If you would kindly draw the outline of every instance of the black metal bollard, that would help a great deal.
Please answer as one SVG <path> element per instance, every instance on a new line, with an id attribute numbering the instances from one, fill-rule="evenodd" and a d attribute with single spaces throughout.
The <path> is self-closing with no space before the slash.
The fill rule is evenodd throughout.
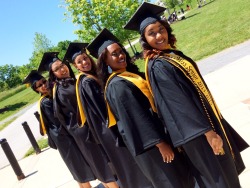
<path id="1" fill-rule="evenodd" d="M 39 123 L 39 127 L 40 133 L 43 137 L 44 135 L 44 134 L 42 130 L 40 119 L 40 115 L 38 111 L 37 110 L 34 114 Z"/>
<path id="2" fill-rule="evenodd" d="M 32 133 L 29 126 L 26 121 L 22 123 L 24 129 L 33 147 L 36 153 L 37 154 L 41 153 L 41 151 Z"/>
<path id="3" fill-rule="evenodd" d="M 37 110 L 34 114 L 36 118 L 39 122 L 40 124 L 40 115 L 38 111 Z"/>
<path id="4" fill-rule="evenodd" d="M 18 180 L 21 180 L 25 178 L 25 176 L 22 171 L 16 159 L 16 158 L 13 153 L 6 139 L 4 138 L 0 140 L 0 143 L 2 148 L 14 171 L 16 175 Z"/>

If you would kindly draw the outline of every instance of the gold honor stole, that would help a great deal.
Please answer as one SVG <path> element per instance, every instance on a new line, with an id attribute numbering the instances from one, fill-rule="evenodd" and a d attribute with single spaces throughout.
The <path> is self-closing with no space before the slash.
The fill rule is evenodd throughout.
<path id="1" fill-rule="evenodd" d="M 151 107 L 154 112 L 156 112 L 156 108 L 154 104 L 153 98 L 151 93 L 149 90 L 146 80 L 143 79 L 143 78 L 136 74 L 129 72 L 125 71 L 121 73 L 117 72 L 113 72 L 109 77 L 106 83 L 105 90 L 105 94 L 108 85 L 110 81 L 114 76 L 118 76 L 127 80 L 133 83 L 137 88 L 141 90 L 143 94 L 147 97 L 150 103 Z M 112 126 L 116 125 L 116 121 L 114 116 L 106 99 L 106 95 L 104 95 L 107 107 L 108 113 L 108 128 L 112 127 Z"/>
<path id="2" fill-rule="evenodd" d="M 40 114 L 40 121 L 42 129 L 42 133 L 45 134 L 46 134 L 46 130 L 44 122 L 41 111 L 41 102 L 43 98 L 47 96 L 46 94 L 45 94 L 41 96 L 38 103 L 38 107 Z"/>
<path id="3" fill-rule="evenodd" d="M 82 103 L 80 96 L 79 86 L 80 80 L 81 75 L 86 75 L 86 77 L 91 78 L 97 81 L 97 79 L 92 75 L 83 73 L 79 73 L 78 77 L 76 81 L 76 94 L 78 107 L 80 115 L 81 120 L 81 124 L 83 124 L 79 127 L 83 127 L 86 121 L 86 117 L 84 111 Z"/>
<path id="4" fill-rule="evenodd" d="M 83 127 L 86 121 L 86 118 L 83 107 L 80 96 L 79 86 L 80 80 L 81 75 L 84 75 L 84 73 L 79 73 L 78 77 L 76 81 L 76 94 L 78 107 L 80 115 L 81 121 L 81 126 L 79 127 Z"/>
<path id="5" fill-rule="evenodd" d="M 185 59 L 177 55 L 173 54 L 164 54 L 164 56 L 160 56 L 159 58 L 161 58 L 165 59 L 174 66 L 181 70 L 186 77 L 187 78 L 192 82 L 196 89 L 199 94 L 201 102 L 212 127 L 214 130 L 214 126 L 212 121 L 209 115 L 205 105 L 203 99 L 205 99 L 211 107 L 217 119 L 224 134 L 228 144 L 230 148 L 231 153 L 234 159 L 234 154 L 230 143 L 223 126 L 221 122 L 222 117 L 220 112 L 209 90 L 204 83 L 197 71 L 191 63 Z M 149 82 L 148 67 L 148 59 L 147 57 L 145 66 L 146 70 L 146 79 L 149 86 L 151 92 L 153 91 Z M 220 151 L 220 155 L 224 155 L 224 150 Z"/>

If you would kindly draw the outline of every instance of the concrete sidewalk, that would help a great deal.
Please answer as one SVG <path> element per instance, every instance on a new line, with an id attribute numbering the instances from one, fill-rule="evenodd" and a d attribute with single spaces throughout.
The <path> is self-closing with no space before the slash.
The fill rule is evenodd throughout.
<path id="1" fill-rule="evenodd" d="M 14 172 L 10 166 L 8 166 L 0 170 L 0 187 L 3 188 L 65 188 L 78 187 L 77 181 L 74 181 L 69 171 L 60 156 L 59 151 L 49 148 L 43 150 L 40 154 L 30 156 L 21 160 L 19 160 L 19 164 L 26 178 L 22 180 L 18 181 L 16 176 Z M 98 180 L 90 182 L 93 187 L 97 186 L 100 182 Z"/>
<path id="2" fill-rule="evenodd" d="M 250 41 L 247 41 L 247 43 L 231 48 L 207 58 L 199 62 L 198 65 L 223 115 L 239 134 L 250 144 L 250 84 Z M 21 168 L 26 178 L 20 181 L 18 181 L 16 176 L 10 165 L 0 169 L 0 188 L 61 188 L 66 188 L 79 187 L 73 179 L 70 173 L 59 155 L 58 151 L 51 149 L 47 149 L 38 155 L 34 155 L 18 161 Z M 245 171 L 240 176 L 240 181 L 243 188 L 250 188 L 250 147 L 241 153 L 246 166 Z M 95 186 L 99 184 L 98 180 L 90 183 Z M 219 57 L 219 62 L 215 63 L 215 62 Z M 233 54 L 232 58 L 228 57 Z M 229 64 L 224 63 L 226 60 Z M 206 63 L 210 63 L 208 67 Z M 6 138 L 8 142 L 10 138 Z M 34 112 L 27 112 L 30 114 Z M 12 149 L 12 144 L 10 144 L 10 145 Z M 2 153 L 1 148 L 0 153 Z"/>

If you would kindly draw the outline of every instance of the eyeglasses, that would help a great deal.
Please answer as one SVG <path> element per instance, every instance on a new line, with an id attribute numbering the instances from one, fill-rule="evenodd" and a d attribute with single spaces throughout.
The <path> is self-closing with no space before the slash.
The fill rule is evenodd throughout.
<path id="1" fill-rule="evenodd" d="M 48 80 L 43 79 L 41 83 L 38 85 L 36 85 L 36 89 L 40 88 L 41 87 L 48 82 L 46 81 Z"/>
<path id="2" fill-rule="evenodd" d="M 56 72 L 67 65 L 63 64 L 65 63 L 62 63 L 53 70 L 51 71 Z"/>

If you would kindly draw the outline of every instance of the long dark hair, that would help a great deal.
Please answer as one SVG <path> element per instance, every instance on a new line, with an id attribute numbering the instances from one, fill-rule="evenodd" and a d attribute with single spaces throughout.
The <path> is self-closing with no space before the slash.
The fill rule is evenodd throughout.
<path id="1" fill-rule="evenodd" d="M 82 51 L 84 52 L 80 52 L 82 53 L 78 55 L 83 55 L 84 54 L 90 59 L 91 65 L 91 70 L 88 72 L 86 73 L 93 75 L 93 76 L 97 76 L 97 67 L 96 63 L 92 57 L 88 54 L 87 53 L 86 51 Z M 77 56 L 73 59 L 72 58 L 72 63 L 75 64 L 75 60 Z"/>
<path id="2" fill-rule="evenodd" d="M 55 75 L 51 68 L 50 67 L 49 74 L 49 81 L 50 83 L 54 83 L 60 80 L 55 76 Z M 75 82 L 76 80 L 76 79 L 73 71 L 70 65 L 66 62 L 61 62 L 63 63 L 68 67 L 70 74 L 70 78 L 72 78 Z M 61 61 L 60 58 L 59 61 Z"/>
<path id="3" fill-rule="evenodd" d="M 145 37 L 145 29 L 144 31 L 141 35 L 140 40 L 139 40 L 143 50 L 143 54 L 144 58 L 149 57 L 153 57 L 153 56 L 162 54 L 162 51 L 155 49 L 149 45 Z M 176 44 L 177 40 L 174 34 L 172 33 L 173 31 L 168 22 L 166 21 L 168 20 L 158 20 L 166 29 L 168 34 L 168 38 L 170 46 L 174 49 L 176 49 Z"/>
<path id="4" fill-rule="evenodd" d="M 97 61 L 97 74 L 99 82 L 103 90 L 106 84 L 108 78 L 110 74 L 108 70 L 108 67 L 106 63 L 107 55 L 107 48 L 105 48 L 103 52 L 100 55 Z M 137 74 L 143 77 L 145 77 L 144 73 L 140 72 L 138 67 L 131 61 L 131 57 L 130 56 L 122 44 L 118 43 L 117 43 L 122 49 L 126 56 L 126 60 L 127 64 L 126 70 L 133 73 Z"/>

